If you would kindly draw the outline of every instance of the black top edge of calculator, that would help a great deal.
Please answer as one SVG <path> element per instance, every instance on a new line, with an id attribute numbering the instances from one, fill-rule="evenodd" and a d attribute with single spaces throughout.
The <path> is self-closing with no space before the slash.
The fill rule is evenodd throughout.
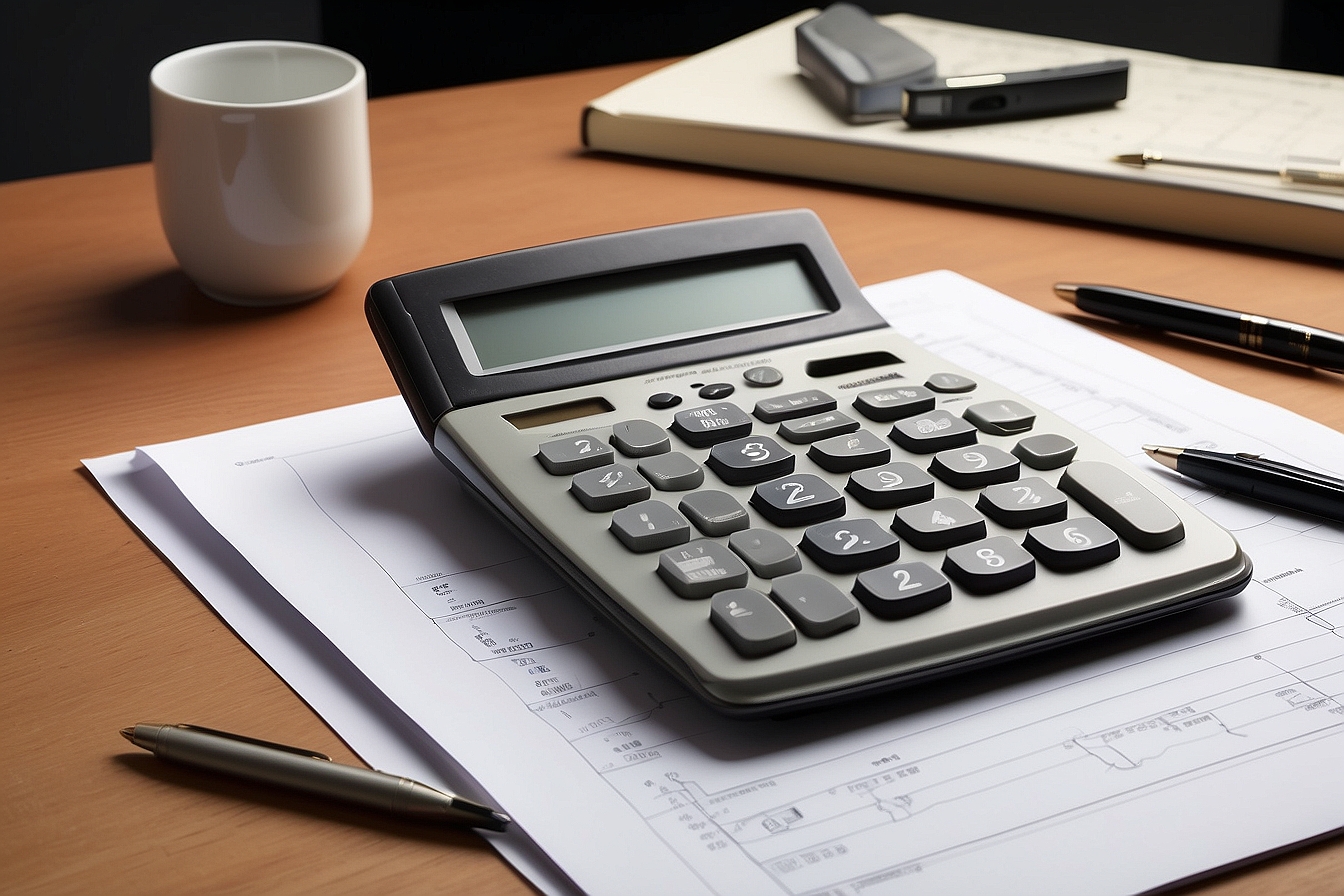
<path id="1" fill-rule="evenodd" d="M 438 419 L 450 409 L 685 364 L 886 326 L 864 298 L 814 212 L 803 208 L 673 224 L 556 243 L 452 263 L 379 281 L 367 291 L 366 314 L 383 353 L 422 433 L 429 438 Z M 755 316 L 706 329 L 688 316 L 684 332 L 651 333 L 642 345 L 574 347 L 539 358 L 511 359 L 491 367 L 482 362 L 463 321 L 472 313 L 514 304 L 531 305 L 558 297 L 566 284 L 583 283 L 585 290 L 611 282 L 613 290 L 648 291 L 675 280 L 679 289 L 691 278 L 773 265 L 800 270 L 812 295 L 799 298 L 816 306 L 766 320 Z M 687 301 L 683 288 L 676 300 Z"/>

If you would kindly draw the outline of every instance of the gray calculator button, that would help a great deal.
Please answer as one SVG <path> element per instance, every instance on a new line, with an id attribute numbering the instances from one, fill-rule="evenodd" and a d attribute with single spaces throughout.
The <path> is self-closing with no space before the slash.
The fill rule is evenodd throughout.
<path id="1" fill-rule="evenodd" d="M 771 584 L 771 597 L 785 612 L 797 627 L 810 637 L 823 638 L 859 624 L 860 616 L 857 605 L 834 585 L 821 577 L 804 573 L 797 573 L 775 579 Z"/>
<path id="2" fill-rule="evenodd" d="M 647 403 L 650 408 L 657 409 L 665 409 L 673 407 L 681 403 L 682 397 L 674 393 L 660 392 L 649 396 Z"/>
<path id="3" fill-rule="evenodd" d="M 891 456 L 891 444 L 868 430 L 859 430 L 852 433 L 833 437 L 812 443 L 807 456 L 824 469 L 831 472 L 849 472 L 859 469 L 889 463 Z"/>
<path id="4" fill-rule="evenodd" d="M 1065 466 L 1072 461 L 1077 451 L 1077 445 L 1072 440 L 1057 434 L 1045 433 L 1022 439 L 1012 448 L 1012 453 L 1030 467 L 1039 470 L 1050 470 Z"/>
<path id="5" fill-rule="evenodd" d="M 667 432 L 660 426 L 647 420 L 637 419 L 617 423 L 613 426 L 611 440 L 616 449 L 626 456 L 638 458 L 661 454 L 670 451 L 670 440 Z"/>
<path id="6" fill-rule="evenodd" d="M 694 447 L 708 447 L 714 444 L 750 434 L 752 427 L 752 419 L 736 405 L 730 402 L 723 402 L 676 412 L 671 429 L 688 444 Z"/>
<path id="7" fill-rule="evenodd" d="M 706 490 L 692 493 L 682 499 L 678 507 L 701 532 L 708 536 L 719 537 L 748 528 L 750 524 L 748 513 L 733 496 L 721 491 Z"/>
<path id="8" fill-rule="evenodd" d="M 698 392 L 699 397 L 708 400 L 715 400 L 727 397 L 735 392 L 735 386 L 727 383 L 716 383 L 706 385 L 700 388 Z"/>
<path id="9" fill-rule="evenodd" d="M 907 462 L 894 462 L 877 467 L 853 472 L 846 486 L 846 491 L 853 495 L 863 504 L 871 509 L 887 509 L 926 501 L 934 498 L 935 482 L 926 472 Z"/>
<path id="10" fill-rule="evenodd" d="M 726 483 L 732 485 L 751 485 L 786 475 L 794 470 L 795 458 L 792 452 L 784 448 L 771 438 L 763 436 L 750 436 L 720 443 L 711 449 L 706 464 L 712 470 Z"/>
<path id="11" fill-rule="evenodd" d="M 842 516 L 845 510 L 844 497 L 826 481 L 815 475 L 806 473 L 788 476 L 756 486 L 749 503 L 769 521 L 779 526 L 802 526 Z"/>
<path id="12" fill-rule="evenodd" d="M 972 444 L 977 440 L 978 431 L 963 419 L 944 410 L 937 410 L 895 422 L 889 436 L 902 448 L 913 453 L 927 454 Z"/>
<path id="13" fill-rule="evenodd" d="M 1035 559 L 1021 546 L 1007 536 L 996 536 L 949 549 L 944 559 L 943 571 L 958 584 L 972 593 L 987 594 L 1007 590 L 1030 581 L 1036 574 Z"/>
<path id="14" fill-rule="evenodd" d="M 884 619 L 906 618 L 947 603 L 951 600 L 951 587 L 946 577 L 925 563 L 918 561 L 892 564 L 862 573 L 857 577 L 852 593 L 873 614 Z"/>
<path id="15" fill-rule="evenodd" d="M 749 369 L 743 373 L 743 379 L 749 386 L 760 387 L 771 387 L 777 385 L 783 381 L 783 374 L 778 369 L 768 366 L 761 366 Z"/>
<path id="16" fill-rule="evenodd" d="M 968 406 L 962 412 L 963 418 L 970 422 L 983 432 L 995 435 L 1011 435 L 1028 431 L 1033 426 L 1036 416 L 1035 412 L 1020 402 L 1013 400 L 996 400 Z"/>
<path id="17" fill-rule="evenodd" d="M 704 480 L 704 471 L 693 459 L 683 453 L 674 451 L 641 459 L 638 463 L 638 471 L 659 491 L 673 491 L 694 489 L 700 487 Z"/>
<path id="18" fill-rule="evenodd" d="M 1060 479 L 1060 488 L 1117 533 L 1127 542 L 1143 550 L 1157 550 L 1183 540 L 1185 534 L 1181 518 L 1159 498 L 1126 473 L 1106 463 L 1094 461 L 1080 461 L 1070 465 Z"/>
<path id="19" fill-rule="evenodd" d="M 764 423 L 773 423 L 835 409 L 837 404 L 834 398 L 819 390 L 807 390 L 795 393 L 762 399 L 755 404 L 754 415 Z"/>
<path id="20" fill-rule="evenodd" d="M 570 491 L 586 509 L 597 512 L 614 510 L 649 498 L 650 486 L 633 468 L 620 464 L 612 464 L 577 473 L 571 482 Z"/>
<path id="21" fill-rule="evenodd" d="M 812 416 L 783 422 L 778 429 L 778 434 L 788 441 L 797 444 L 807 444 L 826 438 L 857 431 L 860 427 L 859 422 L 838 411 L 832 411 Z"/>
<path id="22" fill-rule="evenodd" d="M 1047 567 L 1057 571 L 1070 571 L 1092 567 L 1119 558 L 1121 545 L 1115 533 L 1094 517 L 1084 517 L 1032 528 L 1027 533 L 1023 546 Z"/>
<path id="23" fill-rule="evenodd" d="M 542 465 L 548 472 L 558 475 L 567 475 L 611 463 L 614 456 L 611 447 L 595 436 L 587 434 L 579 434 L 546 442 L 540 445 L 536 456 Z"/>
<path id="24" fill-rule="evenodd" d="M 961 393 L 973 391 L 977 385 L 975 381 L 963 375 L 947 372 L 938 372 L 930 375 L 924 384 L 931 390 L 942 393 Z"/>
<path id="25" fill-rule="evenodd" d="M 801 560 L 793 545 L 774 531 L 753 528 L 733 533 L 729 538 L 728 544 L 747 564 L 754 574 L 762 578 L 769 578 L 797 572 L 801 569 Z"/>
<path id="26" fill-rule="evenodd" d="M 861 518 L 830 521 L 813 526 L 805 531 L 799 547 L 819 566 L 829 572 L 837 573 L 852 572 L 894 562 L 900 556 L 900 541 L 870 518 Z"/>
<path id="27" fill-rule="evenodd" d="M 981 444 L 975 444 L 971 446 L 941 451 L 933 458 L 929 468 L 930 473 L 954 488 L 966 489 L 979 488 L 998 483 L 1009 482 L 1018 478 L 1021 463 L 1013 456 L 998 448 Z"/>
<path id="28" fill-rule="evenodd" d="M 798 639 L 796 630 L 781 610 L 765 595 L 752 589 L 738 588 L 716 594 L 710 604 L 710 621 L 739 654 L 747 659 L 769 655 L 794 645 Z"/>
<path id="29" fill-rule="evenodd" d="M 902 385 L 867 391 L 857 395 L 853 403 L 855 408 L 868 419 L 879 422 L 888 422 L 926 412 L 934 409 L 936 397 L 933 392 L 924 386 L 912 385 Z"/>
<path id="30" fill-rule="evenodd" d="M 660 501 L 647 500 L 616 510 L 612 517 L 611 530 L 630 551 L 647 552 L 663 549 L 687 542 L 690 538 L 690 526 L 686 519 L 672 507 Z"/>
<path id="31" fill-rule="evenodd" d="M 1067 515 L 1067 500 L 1064 494 L 1044 480 L 1037 477 L 1028 477 L 1019 480 L 990 486 L 981 493 L 976 505 L 977 509 L 999 524 L 1012 528 L 1024 528 L 1063 520 Z"/>
<path id="32" fill-rule="evenodd" d="M 945 497 L 897 509 L 892 525 L 893 530 L 916 549 L 928 551 L 944 549 L 985 537 L 986 528 L 984 519 L 979 513 L 957 498 Z"/>
<path id="33" fill-rule="evenodd" d="M 744 587 L 748 578 L 748 570 L 739 558 L 723 544 L 704 538 L 664 551 L 659 557 L 658 574 L 677 595 L 689 599 L 706 598 L 721 590 Z"/>

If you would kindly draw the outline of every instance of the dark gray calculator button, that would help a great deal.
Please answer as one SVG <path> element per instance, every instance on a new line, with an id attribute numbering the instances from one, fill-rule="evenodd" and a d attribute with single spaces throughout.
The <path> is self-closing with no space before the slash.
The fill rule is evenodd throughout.
<path id="1" fill-rule="evenodd" d="M 760 387 L 769 387 L 777 385 L 783 381 L 783 374 L 775 368 L 767 366 L 761 366 L 749 369 L 743 373 L 743 379 L 749 386 Z"/>
<path id="2" fill-rule="evenodd" d="M 720 537 L 749 527 L 750 521 L 747 511 L 733 496 L 721 491 L 706 490 L 692 493 L 682 499 L 678 507 L 703 534 L 713 537 Z"/>
<path id="3" fill-rule="evenodd" d="M 1073 498 L 1132 545 L 1144 550 L 1157 550 L 1183 540 L 1185 534 L 1181 518 L 1160 499 L 1126 473 L 1106 463 L 1094 461 L 1080 461 L 1070 465 L 1060 479 L 1060 489 Z"/>
<path id="4" fill-rule="evenodd" d="M 628 549 L 637 552 L 646 552 L 663 549 L 686 542 L 690 539 L 690 526 L 686 519 L 672 507 L 660 501 L 647 500 L 616 510 L 612 517 L 611 530 Z"/>
<path id="5" fill-rule="evenodd" d="M 952 487 L 963 489 L 982 488 L 989 485 L 1015 480 L 1019 476 L 1020 464 L 1016 458 L 1001 449 L 981 444 L 977 444 L 967 447 L 941 451 L 931 460 L 929 472 Z"/>
<path id="6" fill-rule="evenodd" d="M 1012 448 L 1012 453 L 1028 466 L 1038 470 L 1051 470 L 1064 466 L 1072 461 L 1077 451 L 1077 445 L 1071 440 L 1061 435 L 1046 433 L 1022 439 Z"/>
<path id="7" fill-rule="evenodd" d="M 1084 517 L 1032 528 L 1027 533 L 1023 546 L 1047 567 L 1057 571 L 1070 571 L 1092 567 L 1119 558 L 1120 544 L 1116 534 L 1094 517 Z"/>
<path id="8" fill-rule="evenodd" d="M 884 619 L 896 619 L 909 617 L 949 602 L 951 598 L 950 582 L 940 573 L 923 562 L 907 562 L 893 564 L 862 573 L 858 576 L 852 593 L 873 614 Z"/>
<path id="9" fill-rule="evenodd" d="M 830 437 L 856 431 L 860 428 L 859 422 L 838 411 L 831 411 L 824 413 L 799 419 L 789 420 L 780 424 L 777 433 L 786 440 L 796 444 L 806 444 Z"/>
<path id="10" fill-rule="evenodd" d="M 842 573 L 868 569 L 897 560 L 900 554 L 900 541 L 870 518 L 856 518 L 831 521 L 812 526 L 805 531 L 800 547 L 818 565 L 829 572 Z"/>
<path id="11" fill-rule="evenodd" d="M 764 436 L 749 436 L 721 443 L 712 448 L 706 463 L 725 483 L 732 485 L 749 485 L 786 475 L 794 470 L 795 456 L 772 439 Z"/>
<path id="12" fill-rule="evenodd" d="M 857 395 L 853 403 L 855 408 L 871 421 L 885 422 L 900 419 L 929 411 L 934 409 L 936 397 L 927 387 L 915 385 L 902 385 L 867 391 Z"/>
<path id="13" fill-rule="evenodd" d="M 751 589 L 738 588 L 715 594 L 710 606 L 710 621 L 739 654 L 746 658 L 761 657 L 790 647 L 797 642 L 797 632 L 784 613 L 766 595 Z"/>
<path id="14" fill-rule="evenodd" d="M 968 406 L 962 412 L 963 418 L 970 422 L 983 432 L 995 435 L 1010 435 L 1028 431 L 1033 425 L 1037 414 L 1029 408 L 1016 400 L 997 400 Z"/>
<path id="15" fill-rule="evenodd" d="M 857 625 L 861 619 L 857 605 L 834 585 L 820 577 L 804 573 L 797 573 L 775 579 L 771 584 L 771 597 L 785 612 L 797 627 L 810 637 L 823 638 Z"/>
<path id="16" fill-rule="evenodd" d="M 611 463 L 614 456 L 612 449 L 599 438 L 588 434 L 579 434 L 546 442 L 540 445 L 536 456 L 542 465 L 548 472 L 558 475 L 567 475 Z"/>
<path id="17" fill-rule="evenodd" d="M 1037 477 L 1028 477 L 1016 481 L 993 485 L 983 490 L 975 507 L 998 524 L 1013 528 L 1024 528 L 1063 520 L 1067 515 L 1067 500 L 1064 494 L 1044 480 Z"/>
<path id="18" fill-rule="evenodd" d="M 996 536 L 949 549 L 944 559 L 943 571 L 959 585 L 972 593 L 985 594 L 1003 591 L 1025 583 L 1036 576 L 1035 559 L 1021 546 L 1007 536 Z"/>
<path id="19" fill-rule="evenodd" d="M 902 448 L 913 453 L 927 454 L 972 444 L 977 440 L 978 433 L 974 426 L 955 415 L 943 410 L 937 410 L 895 422 L 889 436 Z"/>
<path id="20" fill-rule="evenodd" d="M 891 528 L 914 547 L 924 551 L 940 550 L 985 537 L 986 528 L 984 519 L 979 513 L 957 498 L 945 497 L 897 509 Z"/>
<path id="21" fill-rule="evenodd" d="M 703 386 L 699 389 L 698 394 L 700 398 L 708 400 L 714 400 L 727 397 L 735 392 L 735 386 L 727 383 L 716 383 Z"/>
<path id="22" fill-rule="evenodd" d="M 831 472 L 848 472 L 887 463 L 891 456 L 890 443 L 867 430 L 859 430 L 852 433 L 833 437 L 812 443 L 807 456 L 824 469 Z"/>
<path id="23" fill-rule="evenodd" d="M 867 507 L 874 509 L 888 509 L 933 499 L 935 488 L 934 480 L 926 472 L 907 462 L 895 462 L 889 464 L 852 473 L 845 489 Z"/>
<path id="24" fill-rule="evenodd" d="M 679 395 L 673 393 L 663 392 L 652 394 L 647 400 L 647 403 L 650 408 L 657 409 L 665 409 L 673 407 L 681 403 L 682 399 Z"/>
<path id="25" fill-rule="evenodd" d="M 931 390 L 942 393 L 963 393 L 973 391 L 977 385 L 975 381 L 960 374 L 945 372 L 930 374 L 925 384 Z"/>
<path id="26" fill-rule="evenodd" d="M 659 491 L 687 490 L 700 487 L 704 480 L 704 471 L 693 459 L 681 452 L 670 452 L 641 459 L 638 463 L 638 471 Z"/>
<path id="27" fill-rule="evenodd" d="M 725 589 L 740 588 L 746 584 L 748 577 L 747 567 L 727 546 L 707 539 L 701 539 L 664 551 L 659 557 L 658 574 L 677 595 L 689 599 L 705 598 Z"/>
<path id="28" fill-rule="evenodd" d="M 751 496 L 749 503 L 768 520 L 776 525 L 787 526 L 807 525 L 842 516 L 845 509 L 844 497 L 826 481 L 813 474 L 796 474 L 758 485 Z"/>
<path id="29" fill-rule="evenodd" d="M 773 423 L 835 409 L 837 404 L 834 398 L 819 390 L 814 389 L 762 399 L 755 404 L 754 415 L 764 423 Z"/>
<path id="30" fill-rule="evenodd" d="M 650 486 L 636 471 L 625 465 L 612 464 L 607 466 L 580 472 L 572 478 L 570 491 L 584 507 L 595 512 L 614 510 L 649 498 Z"/>
<path id="31" fill-rule="evenodd" d="M 671 429 L 692 447 L 708 447 L 714 444 L 750 434 L 752 426 L 752 419 L 734 403 L 725 402 L 676 412 Z"/>
<path id="32" fill-rule="evenodd" d="M 611 442 L 619 452 L 629 457 L 645 457 L 668 452 L 671 448 L 668 433 L 660 426 L 644 419 L 637 419 L 617 423 L 613 426 Z"/>
<path id="33" fill-rule="evenodd" d="M 769 578 L 797 572 L 801 569 L 801 559 L 792 545 L 775 531 L 752 528 L 733 533 L 729 538 L 728 544 L 747 564 L 754 574 L 762 578 Z"/>

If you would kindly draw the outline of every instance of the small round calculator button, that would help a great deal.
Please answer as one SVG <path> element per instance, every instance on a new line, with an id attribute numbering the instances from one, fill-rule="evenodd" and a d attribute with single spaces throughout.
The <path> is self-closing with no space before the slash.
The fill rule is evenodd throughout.
<path id="1" fill-rule="evenodd" d="M 715 383 L 702 386 L 698 392 L 700 398 L 708 400 L 715 400 L 725 398 L 731 395 L 736 390 L 734 385 L 726 383 Z"/>
<path id="2" fill-rule="evenodd" d="M 749 386 L 760 387 L 772 387 L 782 382 L 783 374 L 775 368 L 768 366 L 762 366 L 749 369 L 743 373 L 743 379 Z"/>
<path id="3" fill-rule="evenodd" d="M 648 406 L 653 409 L 667 409 L 675 406 L 681 403 L 682 397 L 676 394 L 668 392 L 662 392 L 651 395 L 647 400 Z"/>
<path id="4" fill-rule="evenodd" d="M 973 391 L 977 385 L 975 381 L 963 375 L 947 372 L 932 373 L 925 382 L 925 386 L 935 392 L 946 393 L 963 393 Z"/>

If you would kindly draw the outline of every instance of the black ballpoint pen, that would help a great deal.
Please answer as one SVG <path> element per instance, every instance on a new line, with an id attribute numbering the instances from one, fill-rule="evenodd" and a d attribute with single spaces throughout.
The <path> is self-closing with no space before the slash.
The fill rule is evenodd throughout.
<path id="1" fill-rule="evenodd" d="M 1258 455 L 1242 453 L 1233 454 L 1144 444 L 1143 451 L 1157 462 L 1182 474 L 1232 493 L 1344 523 L 1344 480 L 1262 458 Z"/>
<path id="2" fill-rule="evenodd" d="M 408 779 L 377 771 L 335 763 L 323 754 L 192 725 L 139 724 L 120 730 L 125 739 L 153 753 L 158 758 L 359 805 L 418 820 L 447 822 L 502 831 L 511 819 L 494 809 Z"/>
<path id="3" fill-rule="evenodd" d="M 1084 311 L 1126 323 L 1151 327 L 1245 349 L 1262 355 L 1344 373 L 1344 335 L 1309 326 L 1213 306 L 1115 287 L 1058 283 L 1054 288 L 1057 295 Z"/>

